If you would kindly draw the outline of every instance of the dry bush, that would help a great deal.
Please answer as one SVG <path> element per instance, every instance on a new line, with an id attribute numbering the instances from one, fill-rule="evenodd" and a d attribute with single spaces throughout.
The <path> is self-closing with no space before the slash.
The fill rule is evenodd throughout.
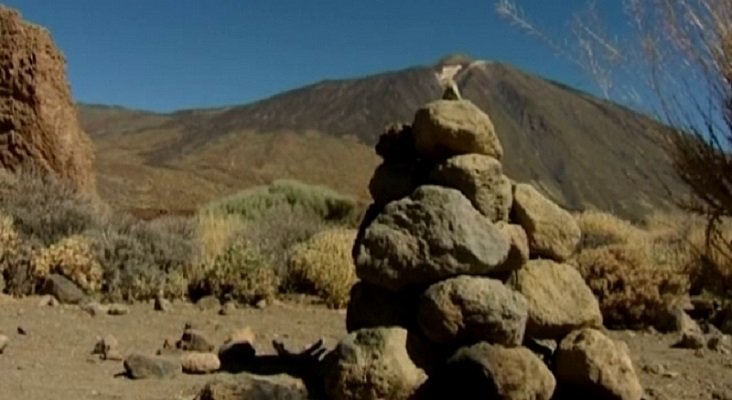
<path id="1" fill-rule="evenodd" d="M 96 228 L 103 224 L 107 213 L 105 206 L 95 199 L 77 194 L 74 190 L 51 176 L 43 175 L 26 170 L 22 170 L 15 174 L 3 173 L 0 177 L 0 209 L 13 218 L 16 231 L 21 235 L 45 246 L 49 246 L 68 236 L 82 233 L 86 230 Z"/>
<path id="2" fill-rule="evenodd" d="M 103 285 L 100 292 L 112 300 L 124 300 L 149 299 L 161 293 L 167 297 L 179 298 L 187 294 L 189 276 L 195 273 L 195 264 L 198 258 L 198 249 L 195 239 L 195 226 L 192 221 L 179 217 L 168 217 L 158 221 L 142 222 L 127 218 L 120 218 L 114 223 L 99 229 L 87 232 L 92 244 L 92 248 L 104 271 Z"/>
<path id="3" fill-rule="evenodd" d="M 666 315 L 669 310 L 683 301 L 688 290 L 688 278 L 685 271 L 679 269 L 678 265 L 662 265 L 654 257 L 663 252 L 652 241 L 640 244 L 630 245 L 610 245 L 581 251 L 573 261 L 599 301 L 605 324 L 614 327 L 638 327 L 657 323 L 661 317 Z"/>
<path id="4" fill-rule="evenodd" d="M 306 242 L 295 246 L 290 257 L 288 278 L 294 288 L 307 291 L 320 296 L 330 307 L 344 307 L 348 302 L 350 290 L 357 280 L 351 252 L 358 231 L 350 229 L 330 229 L 316 234 Z"/>
<path id="5" fill-rule="evenodd" d="M 627 243 L 642 234 L 642 230 L 635 226 L 631 223 L 612 214 L 599 211 L 584 211 L 575 216 L 582 233 L 582 238 L 581 249 L 594 248 L 606 245 L 619 244 Z"/>
<path id="6" fill-rule="evenodd" d="M 34 273 L 37 279 L 41 280 L 50 274 L 60 274 L 71 280 L 83 289 L 92 292 L 99 290 L 102 284 L 103 271 L 92 249 L 89 239 L 79 234 L 62 239 L 57 243 L 41 250 L 37 253 L 33 261 Z"/>
<path id="7" fill-rule="evenodd" d="M 222 300 L 233 300 L 247 304 L 253 304 L 260 300 L 271 300 L 277 295 L 280 283 L 279 277 L 266 258 L 259 253 L 256 248 L 241 239 L 231 245 L 215 259 L 210 268 L 200 271 L 200 275 L 192 280 L 190 289 L 194 297 L 199 297 L 205 295 L 214 295 Z"/>
<path id="8" fill-rule="evenodd" d="M 0 292 L 4 291 L 10 294 L 18 296 L 33 294 L 36 288 L 36 281 L 33 272 L 33 260 L 35 253 L 35 248 L 27 242 L 22 239 L 15 230 L 13 220 L 10 216 L 0 213 Z"/>

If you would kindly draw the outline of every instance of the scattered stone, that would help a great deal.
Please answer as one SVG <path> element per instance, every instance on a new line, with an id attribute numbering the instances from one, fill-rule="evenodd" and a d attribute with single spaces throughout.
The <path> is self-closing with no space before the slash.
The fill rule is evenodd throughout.
<path id="1" fill-rule="evenodd" d="M 196 303 L 197 308 L 201 310 L 213 310 L 218 309 L 221 305 L 219 299 L 212 295 L 208 295 L 210 296 L 205 296 L 199 299 Z"/>
<path id="2" fill-rule="evenodd" d="M 211 343 L 202 332 L 190 328 L 186 328 L 183 333 L 180 339 L 176 342 L 175 347 L 178 349 L 186 351 L 207 352 L 213 351 L 215 347 Z"/>
<path id="3" fill-rule="evenodd" d="M 613 341 L 598 330 L 589 328 L 585 328 L 572 332 L 562 340 L 556 354 L 556 363 L 555 376 L 558 383 L 558 387 L 562 394 L 580 396 L 574 398 L 591 398 L 596 397 L 606 399 L 631 400 L 640 400 L 644 392 L 636 374 L 626 345 L 622 342 Z"/>
<path id="4" fill-rule="evenodd" d="M 545 364 L 528 349 L 521 347 L 510 348 L 486 343 L 480 343 L 459 349 L 448 361 L 446 367 L 437 374 L 433 374 L 424 389 L 428 396 L 424 398 L 455 399 L 524 399 L 547 400 L 551 399 L 556 387 L 555 378 Z"/>
<path id="5" fill-rule="evenodd" d="M 439 100 L 428 103 L 416 112 L 412 128 L 416 148 L 419 155 L 425 158 L 433 160 L 440 160 L 456 155 L 473 153 L 487 155 L 502 160 L 503 150 L 495 131 L 494 125 L 488 116 L 470 101 L 466 100 Z"/>
<path id="6" fill-rule="evenodd" d="M 256 337 L 251 328 L 248 327 L 232 332 L 219 349 L 218 354 L 222 369 L 227 370 L 236 370 L 238 365 L 245 364 L 252 360 L 255 356 L 256 352 L 254 346 Z"/>
<path id="7" fill-rule="evenodd" d="M 186 352 L 181 357 L 182 372 L 189 374 L 208 374 L 217 371 L 222 366 L 217 355 L 213 353 L 191 352 Z"/>
<path id="8" fill-rule="evenodd" d="M 109 307 L 101 304 L 97 302 L 89 302 L 82 305 L 81 308 L 84 311 L 90 314 L 92 316 L 105 315 L 109 312 Z"/>
<path id="9" fill-rule="evenodd" d="M 103 359 L 107 361 L 123 361 L 125 358 L 119 349 L 114 348 L 107 351 L 105 355 L 104 353 Z"/>
<path id="10" fill-rule="evenodd" d="M 98 337 L 96 343 L 92 352 L 92 354 L 98 354 L 104 360 L 108 359 L 107 355 L 114 350 L 117 350 L 119 345 L 118 340 L 112 335 L 107 335 L 102 338 Z"/>
<path id="11" fill-rule="evenodd" d="M 677 313 L 676 327 L 680 335 L 680 339 L 672 347 L 698 350 L 706 347 L 706 339 L 702 330 L 698 324 L 687 314 L 683 311 L 679 314 Z"/>
<path id="12" fill-rule="evenodd" d="M 55 274 L 50 274 L 45 280 L 40 291 L 40 294 L 45 294 L 54 296 L 60 303 L 69 304 L 79 304 L 85 301 L 87 297 L 85 294 L 75 283 L 61 275 Z"/>
<path id="13" fill-rule="evenodd" d="M 394 326 L 408 328 L 416 324 L 415 316 L 417 308 L 418 296 L 410 292 L 402 293 L 395 293 L 359 280 L 351 289 L 349 301 L 347 306 L 346 321 L 346 328 L 349 333 L 364 328 L 375 328 L 381 326 Z"/>
<path id="14" fill-rule="evenodd" d="M 304 384 L 301 380 L 286 375 L 272 376 L 255 376 L 245 373 L 241 373 L 232 377 L 224 378 L 218 378 L 214 381 L 208 382 L 195 398 L 195 400 L 237 400 L 241 399 L 254 400 L 306 400 L 310 398 Z"/>
<path id="15" fill-rule="evenodd" d="M 714 335 L 710 337 L 707 343 L 707 347 L 711 350 L 723 354 L 732 354 L 732 338 L 728 335 L 721 334 L 719 335 Z"/>
<path id="16" fill-rule="evenodd" d="M 39 298 L 38 306 L 41 307 L 55 307 L 59 305 L 59 303 L 57 299 L 53 296 L 49 295 L 44 295 Z"/>
<path id="17" fill-rule="evenodd" d="M 233 314 L 236 311 L 237 307 L 236 303 L 233 301 L 228 301 L 224 303 L 219 311 L 219 315 L 220 315 L 224 316 Z"/>
<path id="18" fill-rule="evenodd" d="M 358 237 L 354 247 L 357 273 L 360 279 L 395 292 L 412 285 L 428 285 L 444 279 L 463 274 L 481 274 L 498 273 L 507 258 L 510 245 L 508 238 L 484 216 L 480 214 L 458 190 L 428 185 L 419 187 L 407 198 L 389 203 Z"/>
<path id="19" fill-rule="evenodd" d="M 527 321 L 527 302 L 523 295 L 502 284 L 500 281 L 482 277 L 461 276 L 440 282 L 429 287 L 420 300 L 418 314 L 419 325 L 427 338 L 436 343 L 471 343 L 482 341 L 509 346 L 517 346 L 522 343 Z"/>
<path id="20" fill-rule="evenodd" d="M 172 378 L 178 375 L 182 372 L 182 367 L 180 361 L 158 356 L 148 356 L 137 353 L 133 353 L 126 358 L 123 363 L 126 374 L 132 379 L 145 379 L 152 378 L 163 379 Z"/>
<path id="21" fill-rule="evenodd" d="M 589 327 L 601 328 L 603 321 L 598 301 L 578 271 L 570 265 L 556 263 L 549 260 L 531 260 L 517 274 L 513 287 L 528 300 L 528 320 L 526 330 L 526 336 L 538 339 L 561 339 L 571 332 L 580 328 Z"/>
<path id="22" fill-rule="evenodd" d="M 0 334 L 0 354 L 3 354 L 7 346 L 9 340 L 7 336 Z"/>
<path id="23" fill-rule="evenodd" d="M 514 224 L 510 224 L 503 222 L 496 223 L 496 225 L 500 231 L 504 233 L 510 240 L 510 249 L 502 270 L 511 271 L 516 271 L 523 267 L 529 259 L 529 250 L 528 239 L 525 231 L 520 225 Z"/>
<path id="24" fill-rule="evenodd" d="M 128 309 L 130 308 L 125 305 L 119 304 L 114 304 L 110 305 L 107 311 L 108 315 L 119 316 L 128 314 L 130 310 Z"/>
<path id="25" fill-rule="evenodd" d="M 430 182 L 445 187 L 453 188 L 458 190 L 469 199 L 473 206 L 485 216 L 493 222 L 508 221 L 509 213 L 513 202 L 512 185 L 508 178 L 503 175 L 503 169 L 501 163 L 494 158 L 478 154 L 466 154 L 450 158 L 438 165 L 430 176 Z"/>
<path id="26" fill-rule="evenodd" d="M 326 358 L 327 368 L 325 368 L 325 390 L 329 398 L 335 400 L 382 399 L 404 400 L 409 399 L 426 379 L 426 373 L 415 365 L 408 352 L 409 333 L 404 328 L 369 328 L 357 331 L 346 336 Z"/>
<path id="27" fill-rule="evenodd" d="M 514 190 L 513 214 L 517 223 L 521 225 L 526 232 L 529 242 L 530 253 L 532 257 L 545 257 L 561 262 L 567 260 L 576 250 L 581 240 L 581 231 L 574 217 L 569 213 L 548 199 L 532 186 L 527 184 L 516 184 Z"/>
<path id="28" fill-rule="evenodd" d="M 171 312 L 173 309 L 172 304 L 170 301 L 159 295 L 155 297 L 154 305 L 154 309 L 155 311 L 166 312 Z"/>
<path id="29" fill-rule="evenodd" d="M 255 303 L 255 307 L 258 309 L 264 309 L 269 305 L 267 300 L 265 299 L 260 299 Z"/>

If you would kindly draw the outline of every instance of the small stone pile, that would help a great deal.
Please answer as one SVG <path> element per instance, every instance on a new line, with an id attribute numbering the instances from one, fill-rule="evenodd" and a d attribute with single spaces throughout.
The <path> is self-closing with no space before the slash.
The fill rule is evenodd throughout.
<path id="1" fill-rule="evenodd" d="M 324 387 L 331 399 L 497 398 L 508 399 L 551 399 L 560 395 L 614 399 L 640 399 L 643 393 L 625 345 L 602 334 L 602 318 L 597 300 L 576 269 L 564 262 L 574 253 L 581 240 L 581 231 L 572 216 L 528 184 L 516 183 L 502 173 L 503 150 L 490 117 L 450 86 L 442 99 L 427 104 L 417 111 L 412 125 L 389 126 L 375 147 L 384 162 L 376 169 L 369 186 L 373 201 L 362 223 L 352 252 L 360 281 L 352 288 L 347 317 L 348 336 L 328 355 Z"/>

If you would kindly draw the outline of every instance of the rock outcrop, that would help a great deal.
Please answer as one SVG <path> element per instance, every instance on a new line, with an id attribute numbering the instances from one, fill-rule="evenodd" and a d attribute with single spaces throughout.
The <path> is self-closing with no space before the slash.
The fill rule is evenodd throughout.
<path id="1" fill-rule="evenodd" d="M 80 127 L 66 75 L 65 59 L 55 46 L 47 30 L 24 21 L 19 13 L 0 5 L 0 169 L 14 171 L 29 166 L 40 172 L 54 175 L 81 192 L 93 193 L 95 189 L 93 165 L 94 156 L 92 142 Z"/>
<path id="2" fill-rule="evenodd" d="M 572 216 L 530 185 L 515 182 L 503 174 L 502 162 L 503 152 L 490 118 L 450 87 L 443 98 L 418 109 L 412 126 L 396 125 L 388 128 L 376 148 L 384 162 L 374 173 L 370 187 L 374 200 L 363 218 L 352 252 L 359 281 L 353 288 L 346 318 L 349 335 L 329 357 L 334 361 L 326 370 L 328 392 L 332 398 L 471 398 L 548 399 L 573 390 L 625 399 L 638 399 L 642 390 L 623 345 L 601 336 L 602 318 L 596 298 L 576 269 L 562 262 L 573 255 L 581 239 L 581 231 Z M 561 344 L 560 348 L 540 345 L 547 341 Z M 444 389 L 448 397 L 433 397 Z"/>

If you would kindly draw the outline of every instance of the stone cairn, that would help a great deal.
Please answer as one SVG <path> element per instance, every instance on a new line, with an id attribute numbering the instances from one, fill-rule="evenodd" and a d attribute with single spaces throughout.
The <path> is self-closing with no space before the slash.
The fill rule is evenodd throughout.
<path id="1" fill-rule="evenodd" d="M 516 183 L 504 175 L 502 166 L 503 150 L 490 117 L 469 101 L 462 99 L 455 85 L 448 85 L 442 100 L 430 102 L 417 111 L 412 124 L 389 126 L 375 147 L 382 160 L 369 185 L 373 201 L 364 218 L 352 251 L 360 281 L 352 289 L 347 315 L 348 336 L 329 354 L 324 382 L 329 399 L 497 398 L 504 399 L 535 399 L 566 398 L 640 399 L 643 394 L 626 346 L 605 336 L 598 302 L 576 269 L 564 262 L 577 250 L 582 233 L 572 216 L 528 184 Z"/>

